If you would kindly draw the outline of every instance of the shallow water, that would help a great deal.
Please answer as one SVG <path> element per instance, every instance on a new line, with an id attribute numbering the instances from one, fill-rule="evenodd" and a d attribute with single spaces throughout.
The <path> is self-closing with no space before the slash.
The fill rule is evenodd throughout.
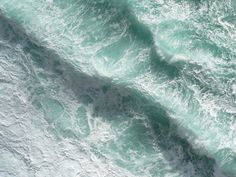
<path id="1" fill-rule="evenodd" d="M 0 148 L 0 176 L 7 177 L 13 176 L 26 177 L 30 176 L 45 177 L 59 176 L 74 177 L 130 177 L 134 176 L 153 177 L 211 177 L 235 176 L 236 170 L 236 2 L 232 0 L 217 1 L 187 0 L 92 0 L 0 0 Z"/>

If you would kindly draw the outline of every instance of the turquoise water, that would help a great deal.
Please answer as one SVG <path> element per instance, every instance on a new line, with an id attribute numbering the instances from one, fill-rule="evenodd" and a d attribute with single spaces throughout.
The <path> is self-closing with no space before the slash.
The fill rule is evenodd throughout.
<path id="1" fill-rule="evenodd" d="M 236 0 L 217 1 L 207 0 L 80 0 L 0 0 L 0 176 L 7 177 L 132 177 L 236 177 Z"/>

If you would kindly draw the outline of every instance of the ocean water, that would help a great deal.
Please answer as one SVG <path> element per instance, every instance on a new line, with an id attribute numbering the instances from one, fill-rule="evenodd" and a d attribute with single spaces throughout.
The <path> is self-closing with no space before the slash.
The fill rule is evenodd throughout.
<path id="1" fill-rule="evenodd" d="M 176 177 L 236 177 L 236 0 L 61 0 L 0 0 L 0 177 Z"/>

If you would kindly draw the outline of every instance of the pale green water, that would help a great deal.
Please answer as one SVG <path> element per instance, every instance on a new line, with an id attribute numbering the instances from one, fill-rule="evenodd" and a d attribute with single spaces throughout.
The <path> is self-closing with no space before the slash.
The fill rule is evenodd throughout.
<path id="1" fill-rule="evenodd" d="M 217 1 L 183 0 L 82 0 L 0 0 L 0 160 L 0 176 L 39 177 L 123 177 L 127 176 L 158 177 L 209 177 L 236 176 L 236 0 Z"/>

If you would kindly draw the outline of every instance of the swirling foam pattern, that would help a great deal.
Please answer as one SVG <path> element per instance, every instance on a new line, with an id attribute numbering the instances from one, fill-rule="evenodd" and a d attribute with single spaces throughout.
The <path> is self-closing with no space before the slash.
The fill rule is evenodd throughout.
<path id="1" fill-rule="evenodd" d="M 236 0 L 216 1 L 212 0 L 51 0 L 0 0 L 0 177 L 172 177 L 236 177 Z"/>

